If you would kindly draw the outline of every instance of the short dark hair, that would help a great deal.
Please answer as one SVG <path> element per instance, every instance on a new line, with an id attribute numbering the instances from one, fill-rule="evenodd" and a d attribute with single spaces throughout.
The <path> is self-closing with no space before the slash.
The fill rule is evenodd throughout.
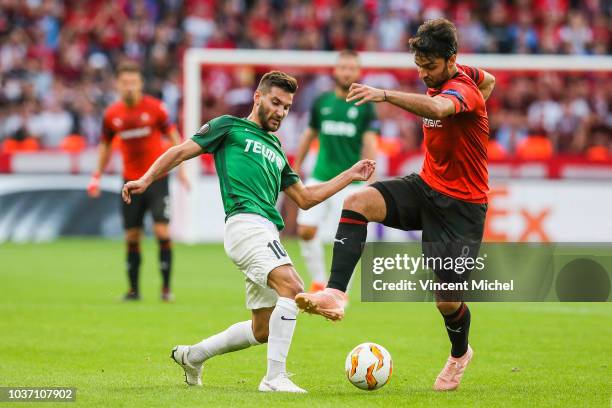
<path id="1" fill-rule="evenodd" d="M 257 88 L 259 90 L 264 93 L 269 91 L 274 86 L 278 87 L 289 93 L 293 94 L 297 91 L 298 87 L 297 80 L 293 77 L 283 72 L 279 71 L 272 71 L 265 74 L 261 79 Z"/>
<path id="2" fill-rule="evenodd" d="M 132 73 L 136 73 L 141 74 L 141 71 L 139 66 L 136 62 L 132 61 L 124 61 L 119 64 L 116 71 L 116 75 L 118 76 L 125 72 Z"/>
<path id="3" fill-rule="evenodd" d="M 457 41 L 457 30 L 453 23 L 444 18 L 429 20 L 420 25 L 415 36 L 408 41 L 411 48 L 417 55 L 421 55 L 427 58 L 434 58 L 439 57 L 447 60 L 453 55 L 457 53 L 458 46 Z"/>

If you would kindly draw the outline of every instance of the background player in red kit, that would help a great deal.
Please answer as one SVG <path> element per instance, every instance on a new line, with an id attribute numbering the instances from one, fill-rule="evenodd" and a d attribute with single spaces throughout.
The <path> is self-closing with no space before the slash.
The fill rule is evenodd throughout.
<path id="1" fill-rule="evenodd" d="M 92 197 L 98 197 L 100 193 L 99 183 L 101 175 L 106 167 L 111 156 L 111 143 L 114 137 L 119 137 L 123 162 L 123 174 L 125 181 L 138 180 L 150 166 L 165 150 L 162 137 L 166 135 L 174 146 L 180 143 L 180 136 L 174 125 L 170 123 L 167 111 L 160 100 L 142 93 L 143 83 L 139 67 L 134 63 L 128 62 L 119 66 L 117 73 L 117 88 L 120 100 L 109 106 L 104 114 L 102 136 L 99 148 L 99 155 L 97 167 L 88 186 L 88 194 Z M 127 249 L 127 265 L 130 288 L 124 300 L 139 300 L 139 273 L 141 261 L 140 246 L 145 212 L 150 210 L 154 221 L 153 231 L 159 243 L 159 261 L 163 281 L 161 299 L 168 302 L 174 298 L 170 290 L 170 279 L 172 259 L 171 243 L 168 225 L 169 221 L 169 200 L 168 177 L 164 176 L 153 183 L 146 194 L 136 197 L 129 206 L 122 201 L 122 209 Z M 179 168 L 179 180 L 188 188 L 189 184 L 182 168 Z"/>
<path id="2" fill-rule="evenodd" d="M 485 100 L 494 88 L 494 77 L 482 70 L 457 65 L 457 36 L 455 26 L 447 19 L 435 19 L 420 26 L 415 37 L 410 40 L 420 77 L 428 87 L 427 96 L 373 88 L 359 84 L 352 84 L 347 99 L 359 105 L 368 102 L 388 102 L 423 117 L 424 142 L 426 151 L 422 172 L 401 178 L 374 183 L 349 196 L 345 201 L 334 245 L 331 275 L 326 289 L 315 294 L 298 294 L 295 299 L 299 307 L 308 312 L 322 315 L 333 320 L 343 318 L 347 284 L 361 255 L 367 232 L 367 223 L 371 221 L 404 230 L 422 230 L 423 252 L 426 257 L 467 256 L 475 258 L 482 239 L 487 208 L 488 175 L 487 166 L 487 148 L 489 129 Z M 436 304 L 443 317 L 452 348 L 450 357 L 434 383 L 434 390 L 452 390 L 458 387 L 466 366 L 472 358 L 473 351 L 468 342 L 470 312 L 466 304 L 461 301 L 461 293 L 435 292 Z M 468 279 L 469 272 L 459 274 L 451 269 L 434 270 L 437 280 L 444 282 L 458 282 Z M 469 254 L 463 252 L 467 246 Z"/>

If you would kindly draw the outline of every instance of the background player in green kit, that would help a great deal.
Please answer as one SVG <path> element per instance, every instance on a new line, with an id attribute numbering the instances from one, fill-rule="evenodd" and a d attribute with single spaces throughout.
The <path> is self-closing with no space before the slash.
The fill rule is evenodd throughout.
<path id="1" fill-rule="evenodd" d="M 237 323 L 222 332 L 207 338 L 192 346 L 182 345 L 174 347 L 171 357 L 184 369 L 186 382 L 190 385 L 201 385 L 202 364 L 211 357 L 268 342 L 268 372 L 259 385 L 259 391 L 294 392 L 305 392 L 288 378 L 285 364 L 295 327 L 298 310 L 294 298 L 303 288 L 302 280 L 294 269 L 290 257 L 279 241 L 279 232 L 285 225 L 275 206 L 280 191 L 284 191 L 300 208 L 307 209 L 325 200 L 354 181 L 367 180 L 374 171 L 374 161 L 362 160 L 326 183 L 305 187 L 290 167 L 279 140 L 274 134 L 289 111 L 297 85 L 296 80 L 283 72 L 273 71 L 263 76 L 255 93 L 253 109 L 248 118 L 241 119 L 227 115 L 215 118 L 204 125 L 190 140 L 171 148 L 159 158 L 139 180 L 126 183 L 121 194 L 128 204 L 132 194 L 142 194 L 153 181 L 183 161 L 207 152 L 214 155 L 226 217 L 224 244 L 226 253 L 246 276 L 246 305 L 252 312 L 252 320 Z"/>
<path id="2" fill-rule="evenodd" d="M 374 104 L 369 103 L 358 106 L 345 101 L 351 84 L 359 80 L 361 73 L 359 57 L 355 51 L 346 50 L 339 53 L 333 76 L 336 84 L 334 90 L 322 94 L 315 100 L 311 109 L 309 124 L 303 135 L 297 151 L 294 166 L 295 171 L 300 173 L 302 164 L 313 141 L 319 138 L 319 151 L 314 169 L 306 185 L 316 184 L 331 179 L 347 169 L 361 159 L 376 159 L 376 140 L 379 130 Z M 344 199 L 359 188 L 358 183 L 349 186 L 320 205 L 306 211 L 300 209 L 297 220 L 301 252 L 312 279 L 311 291 L 323 290 L 327 278 L 323 247 L 320 230 L 326 224 L 336 225 L 340 217 Z"/>

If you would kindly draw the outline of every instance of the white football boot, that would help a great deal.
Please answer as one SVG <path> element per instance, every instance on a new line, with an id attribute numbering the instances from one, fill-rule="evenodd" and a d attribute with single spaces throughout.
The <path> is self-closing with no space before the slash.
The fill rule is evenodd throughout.
<path id="1" fill-rule="evenodd" d="M 186 345 L 177 345 L 172 350 L 171 357 L 177 364 L 183 368 L 185 376 L 185 381 L 188 385 L 193 386 L 201 386 L 202 384 L 201 375 L 202 377 L 202 369 L 203 363 L 199 364 L 193 365 L 189 363 L 188 359 L 187 359 L 190 347 Z"/>
<path id="2" fill-rule="evenodd" d="M 259 391 L 264 392 L 278 392 L 301 393 L 307 393 L 307 391 L 299 387 L 290 380 L 288 373 L 283 373 L 271 380 L 267 380 L 265 376 L 260 383 L 259 387 Z"/>

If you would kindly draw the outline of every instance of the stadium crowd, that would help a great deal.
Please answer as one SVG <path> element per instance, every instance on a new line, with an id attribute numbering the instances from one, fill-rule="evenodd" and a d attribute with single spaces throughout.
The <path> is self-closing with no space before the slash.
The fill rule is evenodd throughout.
<path id="1" fill-rule="evenodd" d="M 65 148 L 68 134 L 80 140 L 83 146 L 96 144 L 99 138 L 103 108 L 113 99 L 113 67 L 124 58 L 141 62 L 148 92 L 163 99 L 173 121 L 180 122 L 182 55 L 187 47 L 320 50 L 339 50 L 345 48 L 370 51 L 407 51 L 407 41 L 423 20 L 444 15 L 456 23 L 460 36 L 460 53 L 609 54 L 612 50 L 612 4 L 605 1 L 538 0 L 492 1 L 407 0 L 369 0 L 353 1 L 331 0 L 131 0 L 0 0 L 0 144 L 5 151 Z M 509 155 L 548 157 L 557 153 L 584 154 L 595 160 L 609 158 L 612 153 L 612 83 L 610 74 L 510 73 L 499 72 L 498 90 L 489 101 L 493 158 Z M 203 104 L 204 119 L 227 112 L 239 113 L 246 106 L 258 74 L 247 67 L 205 70 Z M 393 152 L 419 150 L 422 132 L 416 119 L 382 104 L 379 108 L 383 140 L 391 142 Z M 291 150 L 305 121 L 309 104 L 319 90 L 329 86 L 329 78 L 305 73 L 300 76 L 300 92 L 293 119 L 283 126 L 283 136 L 290 139 L 286 145 Z M 373 84 L 421 92 L 425 90 L 415 74 L 369 72 L 363 80 Z"/>

